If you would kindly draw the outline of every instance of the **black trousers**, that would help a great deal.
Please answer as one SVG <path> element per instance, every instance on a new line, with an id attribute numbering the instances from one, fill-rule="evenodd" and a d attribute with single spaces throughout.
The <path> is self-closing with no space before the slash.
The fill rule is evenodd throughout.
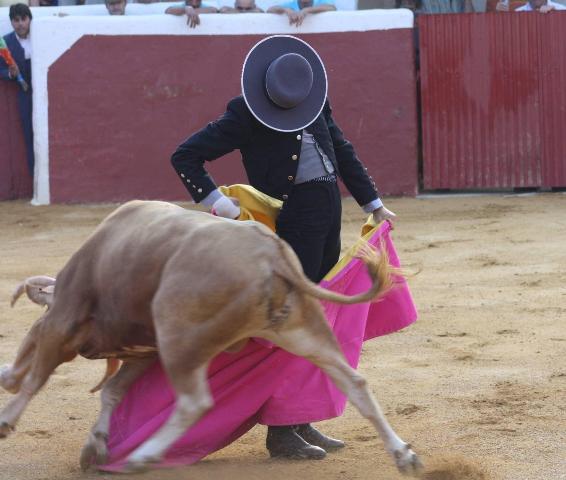
<path id="1" fill-rule="evenodd" d="M 338 261 L 340 253 L 341 212 L 342 212 L 340 192 L 335 182 L 308 182 L 294 186 L 288 198 L 284 203 L 276 223 L 276 233 L 282 238 L 289 243 L 297 255 L 308 278 L 318 283 Z"/>

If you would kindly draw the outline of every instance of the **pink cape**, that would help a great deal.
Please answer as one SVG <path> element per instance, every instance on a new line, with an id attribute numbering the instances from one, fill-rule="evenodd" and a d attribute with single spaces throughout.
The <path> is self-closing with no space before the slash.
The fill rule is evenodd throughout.
<path id="1" fill-rule="evenodd" d="M 171 447 L 158 467 L 166 467 L 191 464 L 231 443 L 258 423 L 268 425 L 287 425 L 314 422 L 340 416 L 344 411 L 346 399 L 323 372 L 310 363 L 262 340 L 251 339 L 242 351 L 234 354 L 222 353 L 210 363 L 208 379 L 215 403 L 213 407 Z M 109 463 L 99 468 L 105 471 L 121 471 L 128 455 L 159 429 L 171 413 L 175 402 L 175 395 L 160 364 L 158 360 L 154 365 L 134 383 L 112 415 L 109 439 Z M 363 341 L 400 330 L 416 320 L 417 314 L 408 287 L 404 281 L 400 282 L 378 302 L 352 305 L 345 305 L 323 302 L 327 318 L 349 362 L 355 369 L 358 365 Z M 369 286 L 370 280 L 361 261 L 353 258 L 329 281 L 320 282 L 325 288 L 350 295 L 366 290 Z M 398 258 L 389 235 L 390 225 L 385 221 L 367 241 L 379 248 L 382 239 L 389 254 L 391 265 L 399 266 Z"/>

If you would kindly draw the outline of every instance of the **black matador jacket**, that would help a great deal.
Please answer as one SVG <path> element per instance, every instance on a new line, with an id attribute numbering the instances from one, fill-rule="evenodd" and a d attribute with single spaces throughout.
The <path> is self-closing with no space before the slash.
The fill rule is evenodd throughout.
<path id="1" fill-rule="evenodd" d="M 293 187 L 301 151 L 302 131 L 285 133 L 273 130 L 260 123 L 249 110 L 242 95 L 229 101 L 226 111 L 221 117 L 193 135 L 178 147 L 171 160 L 174 167 L 188 191 L 196 202 L 200 202 L 215 189 L 216 185 L 204 167 L 204 162 L 214 160 L 236 149 L 240 150 L 250 185 L 270 196 L 285 201 L 290 194 Z M 345 139 L 342 132 L 334 122 L 328 101 L 326 101 L 322 112 L 306 130 L 313 135 L 320 146 L 332 162 L 337 172 L 349 191 L 362 207 L 379 197 L 375 184 L 358 158 L 351 143 Z"/>

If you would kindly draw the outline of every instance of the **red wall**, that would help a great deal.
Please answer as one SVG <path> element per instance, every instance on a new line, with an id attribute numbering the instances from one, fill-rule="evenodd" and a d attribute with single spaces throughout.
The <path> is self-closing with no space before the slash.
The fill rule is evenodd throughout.
<path id="1" fill-rule="evenodd" d="M 419 18 L 421 72 L 424 189 L 509 189 L 515 187 L 566 187 L 566 137 L 563 132 L 566 118 L 566 12 L 552 12 L 548 15 L 523 13 L 509 14 L 423 15 Z"/>
<path id="2" fill-rule="evenodd" d="M 8 200 L 31 197 L 32 191 L 32 178 L 28 172 L 24 139 L 17 104 L 17 84 L 5 81 L 0 81 L 0 196 L 0 200 Z"/>
<path id="3" fill-rule="evenodd" d="M 240 69 L 247 50 L 263 36 L 84 36 L 50 68 L 48 77 L 50 184 L 52 202 L 79 202 L 122 201 L 134 198 L 177 200 L 189 198 L 170 165 L 170 157 L 177 145 L 193 132 L 223 113 L 227 100 L 240 93 Z M 328 71 L 330 97 L 337 122 L 356 147 L 359 155 L 369 169 L 382 193 L 415 195 L 417 188 L 417 135 L 415 85 L 411 29 L 384 31 L 315 34 L 302 36 L 319 51 Z M 245 182 L 238 154 L 234 153 L 210 166 L 209 170 L 219 184 Z"/>

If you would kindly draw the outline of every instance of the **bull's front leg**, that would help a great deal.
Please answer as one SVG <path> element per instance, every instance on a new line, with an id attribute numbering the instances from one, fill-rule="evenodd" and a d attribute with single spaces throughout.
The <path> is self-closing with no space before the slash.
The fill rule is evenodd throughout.
<path id="1" fill-rule="evenodd" d="M 5 365 L 0 368 L 0 387 L 9 392 L 14 394 L 18 392 L 19 388 L 18 376 L 14 372 L 14 365 Z"/>
<path id="2" fill-rule="evenodd" d="M 40 318 L 32 327 L 24 339 L 17 353 L 15 361 L 12 365 L 6 365 L 0 368 L 0 387 L 11 393 L 18 393 L 23 379 L 30 369 L 32 364 L 36 347 L 36 342 L 43 318 Z"/>
<path id="3" fill-rule="evenodd" d="M 6 406 L 0 413 L 0 439 L 6 438 L 9 434 L 15 430 L 15 426 L 19 418 L 29 402 L 33 398 L 31 394 L 22 392 L 20 391 Z"/>
<path id="4" fill-rule="evenodd" d="M 119 371 L 104 384 L 101 393 L 101 410 L 98 418 L 93 427 L 81 452 L 80 464 L 83 471 L 89 469 L 93 464 L 100 465 L 107 463 L 108 459 L 108 454 L 107 443 L 112 413 L 115 408 L 120 402 L 129 388 L 133 383 L 149 366 L 155 362 L 155 357 L 143 358 L 124 361 Z"/>
<path id="5" fill-rule="evenodd" d="M 45 319 L 41 331 L 41 341 L 36 344 L 31 367 L 21 383 L 21 387 L 16 395 L 0 413 L 0 438 L 4 438 L 8 436 L 10 432 L 14 430 L 19 419 L 30 401 L 33 397 L 46 382 L 53 371 L 69 356 L 69 352 L 62 347 L 65 343 L 64 338 L 54 329 L 50 328 L 46 328 Z"/>

